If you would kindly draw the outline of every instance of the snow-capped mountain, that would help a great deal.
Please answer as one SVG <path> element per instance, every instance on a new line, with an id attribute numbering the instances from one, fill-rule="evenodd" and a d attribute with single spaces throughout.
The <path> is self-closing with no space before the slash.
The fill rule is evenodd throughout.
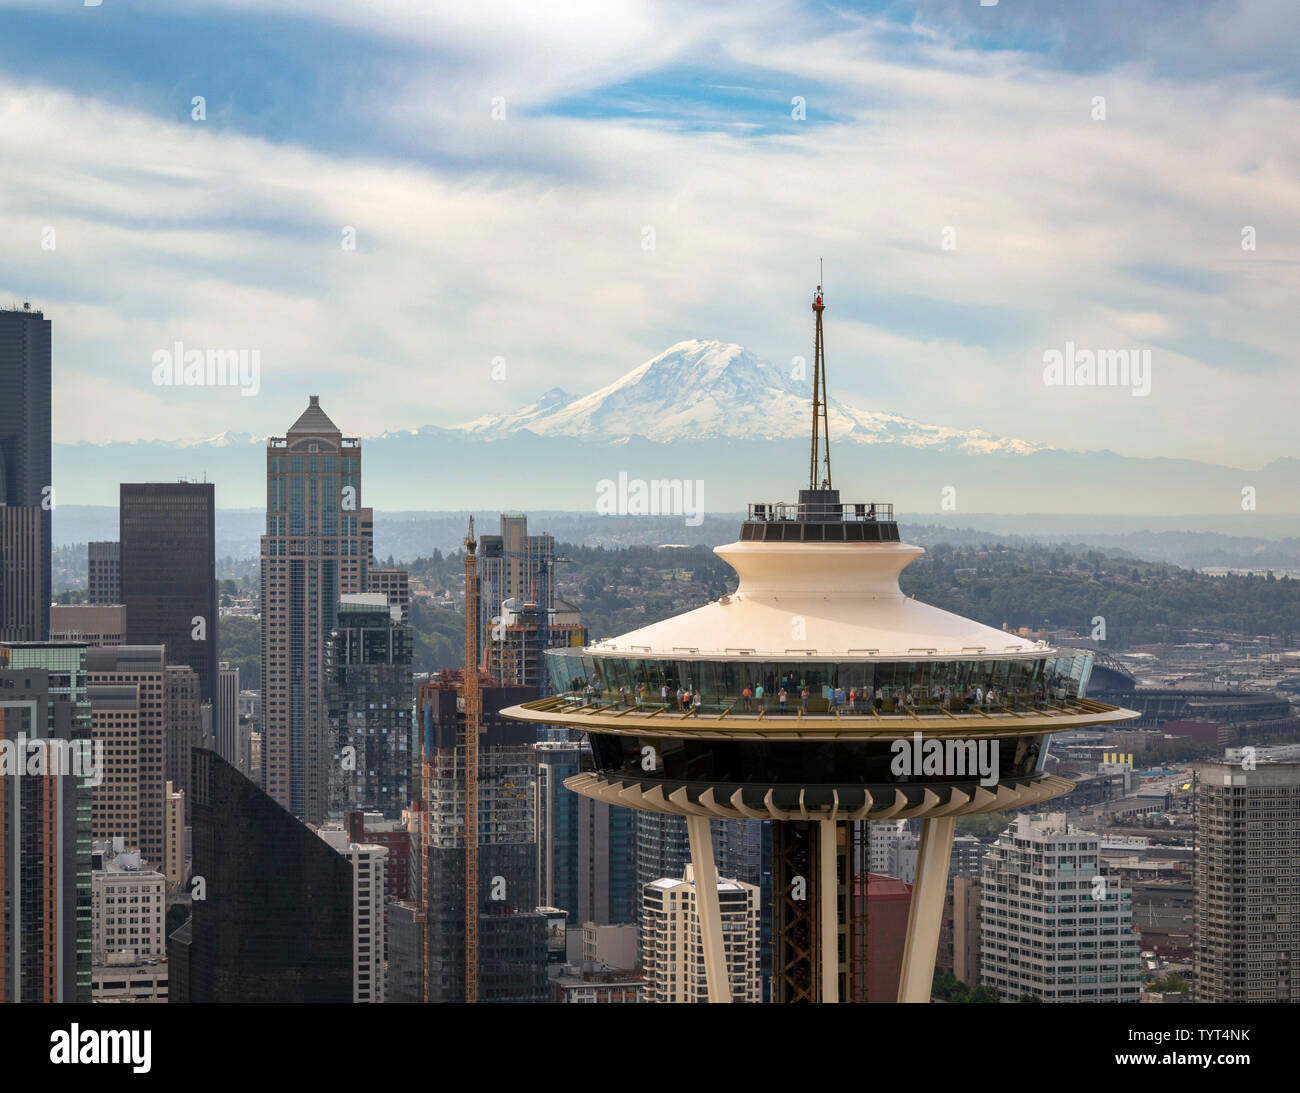
<path id="1" fill-rule="evenodd" d="M 765 361 L 737 344 L 689 339 L 678 343 L 608 385 L 584 397 L 574 398 L 556 387 L 535 402 L 509 414 L 483 417 L 456 427 L 484 438 L 503 439 L 522 430 L 545 436 L 609 443 L 635 436 L 662 443 L 723 439 L 771 440 L 804 438 L 811 426 L 811 364 L 797 373 Z M 828 413 L 832 442 L 895 443 L 913 447 L 988 453 L 1028 454 L 1042 447 L 978 430 L 963 430 L 926 424 L 895 414 L 856 408 L 831 397 Z"/>

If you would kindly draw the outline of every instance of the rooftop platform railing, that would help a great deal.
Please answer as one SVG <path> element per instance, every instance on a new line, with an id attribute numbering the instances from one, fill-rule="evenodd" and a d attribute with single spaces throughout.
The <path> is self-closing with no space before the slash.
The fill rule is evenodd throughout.
<path id="1" fill-rule="evenodd" d="M 760 522 L 777 521 L 853 522 L 858 521 L 881 522 L 894 522 L 893 503 L 877 502 L 802 503 L 796 502 L 776 502 L 772 503 L 752 503 L 748 505 L 747 520 Z"/>

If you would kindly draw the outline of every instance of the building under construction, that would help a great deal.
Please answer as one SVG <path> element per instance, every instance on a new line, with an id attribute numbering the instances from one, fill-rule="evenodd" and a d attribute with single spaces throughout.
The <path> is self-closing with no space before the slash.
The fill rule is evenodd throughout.
<path id="1" fill-rule="evenodd" d="M 578 609 L 558 598 L 549 610 L 540 603 L 511 598 L 503 602 L 488 634 L 489 652 L 488 659 L 489 671 L 495 682 L 503 685 L 527 687 L 545 694 L 549 685 L 544 658 L 545 649 L 561 647 L 581 647 L 587 643 L 587 629 L 581 622 Z"/>
<path id="2" fill-rule="evenodd" d="M 500 717 L 500 709 L 538 696 L 536 689 L 482 685 L 477 784 L 478 845 L 477 1000 L 483 1002 L 548 1002 L 546 970 L 546 920 L 536 912 L 538 892 L 535 810 L 537 767 L 534 727 Z M 467 1001 L 465 815 L 466 794 L 465 681 L 462 672 L 444 671 L 419 686 L 418 706 L 423 720 L 423 861 L 425 1000 L 429 1002 Z"/>

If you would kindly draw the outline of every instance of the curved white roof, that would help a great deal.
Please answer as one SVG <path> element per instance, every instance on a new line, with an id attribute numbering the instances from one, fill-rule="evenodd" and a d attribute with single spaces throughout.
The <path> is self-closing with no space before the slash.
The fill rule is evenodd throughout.
<path id="1" fill-rule="evenodd" d="M 1041 656 L 1053 651 L 1046 643 L 1031 641 L 904 596 L 898 585 L 898 574 L 924 550 L 906 543 L 788 543 L 749 541 L 732 543 L 715 549 L 739 574 L 737 592 L 700 608 L 587 647 L 592 654 L 714 658 L 750 655 L 765 659 L 948 659 Z"/>

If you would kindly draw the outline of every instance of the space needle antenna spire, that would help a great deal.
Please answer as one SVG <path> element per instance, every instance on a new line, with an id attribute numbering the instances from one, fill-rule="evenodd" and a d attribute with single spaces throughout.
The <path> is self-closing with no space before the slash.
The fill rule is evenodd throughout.
<path id="1" fill-rule="evenodd" d="M 822 314 L 824 309 L 824 300 L 822 276 L 822 260 L 819 258 L 819 279 L 812 306 L 815 316 L 815 343 L 812 412 L 812 440 L 810 458 L 809 490 L 832 489 L 829 443 L 829 436 Z M 824 463 L 824 477 L 819 484 L 818 477 L 819 461 Z"/>

